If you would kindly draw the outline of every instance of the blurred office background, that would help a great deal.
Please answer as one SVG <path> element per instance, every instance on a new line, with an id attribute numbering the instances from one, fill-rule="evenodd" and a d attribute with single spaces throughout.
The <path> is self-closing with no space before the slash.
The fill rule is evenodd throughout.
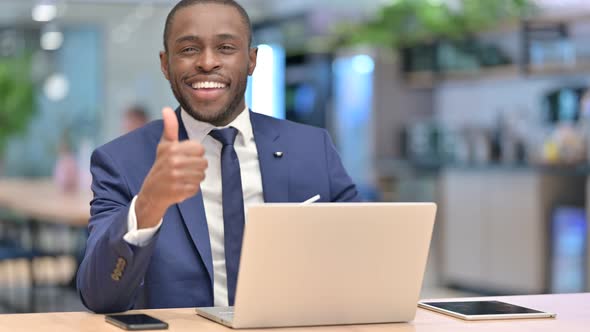
<path id="1" fill-rule="evenodd" d="M 255 44 L 259 45 L 258 67 L 248 86 L 247 103 L 257 112 L 329 129 L 347 169 L 367 201 L 436 201 L 439 208 L 422 297 L 579 292 L 590 290 L 587 213 L 590 167 L 590 3 L 586 0 L 301 0 L 295 1 L 241 0 L 253 20 Z M 159 59 L 165 18 L 175 0 L 1 0 L 0 5 L 0 312 L 58 311 L 83 310 L 72 283 L 84 245 L 90 196 L 89 156 L 93 149 L 148 119 L 157 119 L 163 106 L 178 106 L 160 70 Z"/>

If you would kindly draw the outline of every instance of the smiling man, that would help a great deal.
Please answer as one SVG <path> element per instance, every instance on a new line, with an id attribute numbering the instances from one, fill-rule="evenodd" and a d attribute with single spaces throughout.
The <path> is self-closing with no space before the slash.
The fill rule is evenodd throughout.
<path id="1" fill-rule="evenodd" d="M 182 0 L 169 12 L 164 31 L 164 51 L 160 52 L 161 69 L 180 105 L 176 111 L 164 107 L 162 118 L 96 149 L 91 160 L 93 199 L 86 252 L 77 276 L 77 285 L 84 304 L 94 312 L 112 312 L 143 308 L 222 306 L 233 305 L 245 219 L 244 208 L 252 204 L 266 202 L 301 202 L 317 194 L 326 202 L 359 200 L 356 188 L 347 174 L 326 131 L 258 114 L 247 109 L 244 97 L 247 79 L 255 70 L 257 49 L 251 47 L 252 35 L 249 17 L 242 7 L 233 0 Z"/>

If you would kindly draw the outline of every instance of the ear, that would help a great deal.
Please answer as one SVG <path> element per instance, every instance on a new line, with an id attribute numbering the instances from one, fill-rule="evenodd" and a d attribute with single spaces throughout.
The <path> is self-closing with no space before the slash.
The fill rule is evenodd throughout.
<path id="1" fill-rule="evenodd" d="M 168 62 L 168 56 L 166 52 L 164 51 L 160 51 L 159 56 L 160 56 L 160 60 L 161 70 L 167 80 L 171 80 L 169 79 Z"/>
<path id="2" fill-rule="evenodd" d="M 251 76 L 255 70 L 257 58 L 258 48 L 250 48 L 249 51 L 249 55 L 248 53 L 249 58 L 248 75 Z"/>

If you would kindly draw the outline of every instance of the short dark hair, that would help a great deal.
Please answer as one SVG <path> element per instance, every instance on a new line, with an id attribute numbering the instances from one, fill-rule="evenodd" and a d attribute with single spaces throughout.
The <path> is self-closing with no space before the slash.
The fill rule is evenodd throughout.
<path id="1" fill-rule="evenodd" d="M 234 0 L 181 0 L 175 5 L 167 16 L 165 25 L 163 39 L 164 49 L 167 53 L 168 51 L 167 41 L 169 36 L 169 31 L 173 22 L 176 12 L 181 9 L 195 5 L 202 4 L 218 4 L 225 5 L 233 7 L 237 9 L 243 21 L 247 28 L 248 32 L 248 46 L 251 47 L 252 41 L 252 29 L 251 22 L 249 16 L 243 7 L 238 3 Z"/>
<path id="2" fill-rule="evenodd" d="M 125 113 L 127 117 L 128 116 L 134 117 L 142 120 L 143 121 L 147 121 L 149 118 L 147 109 L 142 105 L 138 104 L 134 104 L 127 109 Z"/>

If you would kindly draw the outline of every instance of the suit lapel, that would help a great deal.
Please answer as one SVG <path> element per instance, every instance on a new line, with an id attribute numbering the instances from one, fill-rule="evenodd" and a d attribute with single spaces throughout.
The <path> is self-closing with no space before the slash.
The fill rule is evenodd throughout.
<path id="1" fill-rule="evenodd" d="M 274 119 L 250 111 L 250 116 L 255 142 L 257 149 L 262 179 L 264 202 L 288 202 L 288 161 L 289 155 L 286 149 L 285 140 L 281 138 L 275 124 L 271 123 Z M 282 157 L 275 157 L 275 152 L 282 152 Z"/>
<path id="2" fill-rule="evenodd" d="M 208 228 L 202 194 L 200 190 L 198 194 L 185 200 L 177 205 L 181 213 L 183 220 L 196 247 L 205 265 L 212 284 L 213 282 L 213 267 L 211 249 L 209 237 Z M 188 136 L 180 115 L 180 107 L 176 111 L 179 124 L 179 141 L 187 140 Z"/>
<path id="3" fill-rule="evenodd" d="M 262 179 L 264 202 L 288 202 L 288 155 L 285 144 L 271 119 L 250 111 L 250 117 L 255 141 L 257 148 Z M 203 198 L 200 190 L 198 194 L 182 202 L 177 205 L 187 229 L 204 263 L 212 284 L 213 282 L 213 267 L 211 249 Z M 186 140 L 188 136 L 180 115 L 180 107 L 175 111 L 179 122 L 179 141 Z M 281 158 L 275 157 L 275 152 L 284 152 Z"/>

